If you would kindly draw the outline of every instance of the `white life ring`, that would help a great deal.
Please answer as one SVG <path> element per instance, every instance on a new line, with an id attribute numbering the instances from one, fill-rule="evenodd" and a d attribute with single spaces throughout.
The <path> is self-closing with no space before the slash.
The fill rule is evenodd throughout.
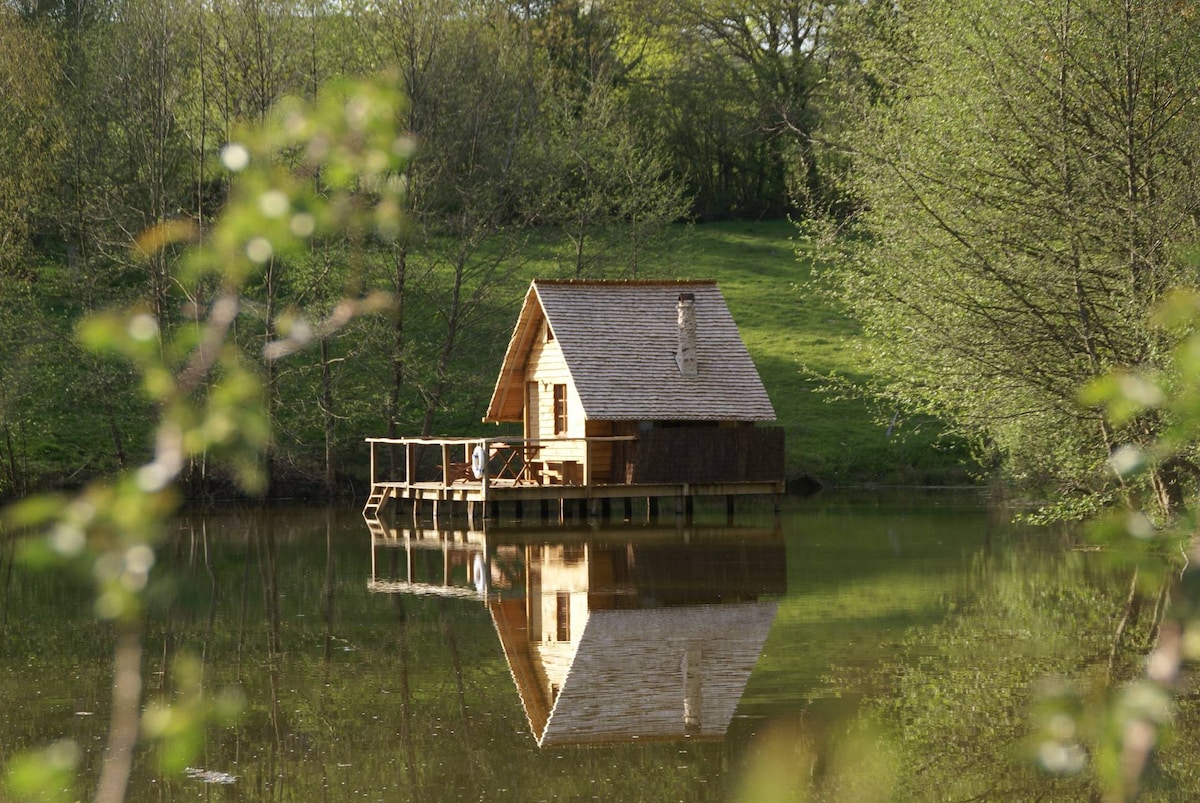
<path id="1" fill-rule="evenodd" d="M 483 477 L 487 463 L 485 450 L 482 444 L 477 444 L 472 453 L 471 469 L 474 477 L 478 479 Z"/>
<path id="2" fill-rule="evenodd" d="M 487 588 L 487 575 L 484 560 L 482 554 L 476 554 L 473 563 L 473 583 L 478 593 L 482 594 L 486 592 Z"/>

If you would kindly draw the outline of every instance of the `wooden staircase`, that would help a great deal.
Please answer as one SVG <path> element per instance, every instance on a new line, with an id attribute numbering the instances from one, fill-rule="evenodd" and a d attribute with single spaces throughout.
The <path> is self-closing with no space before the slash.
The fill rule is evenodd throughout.
<path id="1" fill-rule="evenodd" d="M 377 518 L 366 518 L 366 523 L 374 541 L 377 541 L 389 537 L 389 532 L 385 524 Z"/>
<path id="2" fill-rule="evenodd" d="M 370 495 L 363 509 L 363 517 L 369 523 L 380 520 L 380 513 L 395 496 L 395 489 L 387 486 L 374 485 Z"/>

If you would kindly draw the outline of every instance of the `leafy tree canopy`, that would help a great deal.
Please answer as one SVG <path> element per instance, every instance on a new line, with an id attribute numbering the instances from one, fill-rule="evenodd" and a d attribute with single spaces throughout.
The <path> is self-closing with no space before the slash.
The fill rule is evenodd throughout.
<path id="1" fill-rule="evenodd" d="M 1035 4 L 933 1 L 874 18 L 876 53 L 865 47 L 856 83 L 863 123 L 847 138 L 856 163 L 853 189 L 864 210 L 855 221 L 859 234 L 829 285 L 874 335 L 873 356 L 893 377 L 880 391 L 900 406 L 941 415 L 1002 459 L 1014 478 L 1066 493 L 1101 496 L 1115 489 L 1107 458 L 1122 445 L 1146 442 L 1162 427 L 1161 417 L 1147 414 L 1116 429 L 1077 402 L 1080 385 L 1116 367 L 1136 371 L 1161 364 L 1170 339 L 1150 324 L 1150 311 L 1167 290 L 1197 284 L 1195 266 L 1180 258 L 1180 244 L 1196 241 L 1200 178 L 1196 169 L 1200 17 L 1169 5 L 1082 0 Z M 1160 467 L 1147 481 L 1163 509 L 1179 504 L 1181 464 Z"/>

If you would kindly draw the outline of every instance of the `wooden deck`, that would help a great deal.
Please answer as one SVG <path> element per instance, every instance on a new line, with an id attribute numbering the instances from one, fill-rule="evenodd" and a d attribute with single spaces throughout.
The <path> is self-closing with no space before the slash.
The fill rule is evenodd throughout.
<path id="1" fill-rule="evenodd" d="M 637 436 L 538 440 L 515 438 L 367 438 L 371 451 L 371 492 L 362 514 L 368 521 L 381 519 L 392 504 L 409 505 L 416 516 L 422 503 L 431 503 L 435 519 L 448 506 L 452 513 L 454 503 L 465 503 L 468 517 L 473 520 L 477 511 L 487 518 L 500 503 L 542 502 L 543 518 L 549 502 L 559 502 L 559 518 L 564 514 L 564 503 L 577 503 L 593 516 L 596 507 L 607 509 L 613 501 L 635 499 L 654 500 L 646 504 L 656 509 L 658 500 L 676 500 L 675 513 L 683 514 L 695 497 L 725 497 L 731 510 L 733 496 L 783 494 L 784 478 L 736 477 L 728 481 L 711 481 L 712 470 L 706 472 L 707 481 L 689 482 L 686 470 L 677 471 L 680 481 L 612 482 L 610 476 L 629 476 L 632 472 L 596 471 L 596 453 L 606 457 L 621 448 L 636 445 Z M 579 460 L 543 460 L 539 457 L 550 444 L 560 451 L 564 445 L 574 445 L 581 456 Z M 480 477 L 472 469 L 472 457 L 479 449 L 486 458 L 476 462 Z M 668 467 L 653 472 L 657 481 L 672 475 Z"/>

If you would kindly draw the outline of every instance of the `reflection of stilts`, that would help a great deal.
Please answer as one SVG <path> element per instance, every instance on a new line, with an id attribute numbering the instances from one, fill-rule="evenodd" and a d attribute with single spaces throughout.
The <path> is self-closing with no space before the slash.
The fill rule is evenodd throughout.
<path id="1" fill-rule="evenodd" d="M 466 722 L 463 669 L 444 597 L 481 599 L 489 611 L 534 736 L 540 746 L 621 741 L 630 739 L 719 738 L 724 735 L 775 616 L 775 597 L 786 592 L 786 551 L 780 528 L 688 528 L 681 519 L 664 528 L 492 528 L 488 530 L 391 530 L 381 538 L 372 536 L 372 592 L 439 595 L 443 634 L 449 647 L 462 720 Z M 375 557 L 379 549 L 389 553 L 391 561 Z"/>

